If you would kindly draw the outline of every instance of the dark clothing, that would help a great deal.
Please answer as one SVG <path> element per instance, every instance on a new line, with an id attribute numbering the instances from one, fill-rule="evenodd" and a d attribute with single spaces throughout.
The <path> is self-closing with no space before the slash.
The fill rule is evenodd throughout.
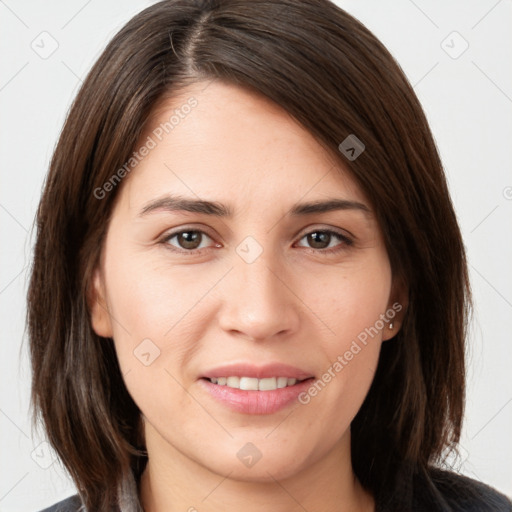
<path id="1" fill-rule="evenodd" d="M 81 500 L 77 494 L 69 497 L 43 510 L 42 512 L 78 512 L 82 504 Z"/>
<path id="2" fill-rule="evenodd" d="M 511 499 L 490 486 L 465 476 L 449 471 L 431 468 L 427 474 L 415 477 L 412 487 L 412 492 L 407 496 L 397 496 L 399 505 L 387 505 L 380 503 L 376 503 L 376 512 L 395 512 L 399 510 L 414 512 L 512 512 L 512 503 Z M 74 495 L 40 512 L 79 512 L 81 504 L 78 495 Z M 133 495 L 135 487 L 131 488 L 132 497 L 138 502 L 138 498 Z"/>

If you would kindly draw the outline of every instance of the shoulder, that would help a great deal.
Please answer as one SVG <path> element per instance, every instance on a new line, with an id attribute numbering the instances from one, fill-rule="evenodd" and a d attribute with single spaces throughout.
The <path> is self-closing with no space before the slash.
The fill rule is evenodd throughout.
<path id="1" fill-rule="evenodd" d="M 414 501 L 419 510 L 437 510 L 449 512 L 512 512 L 512 501 L 506 496 L 487 484 L 458 473 L 438 468 L 431 467 L 422 479 L 416 480 L 414 488 Z"/>
<path id="2" fill-rule="evenodd" d="M 82 503 L 77 493 L 74 495 L 69 497 L 45 509 L 39 512 L 78 512 L 82 510 Z"/>

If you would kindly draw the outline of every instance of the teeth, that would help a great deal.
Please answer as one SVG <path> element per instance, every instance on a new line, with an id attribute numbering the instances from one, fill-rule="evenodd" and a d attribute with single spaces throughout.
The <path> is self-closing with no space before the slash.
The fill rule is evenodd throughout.
<path id="1" fill-rule="evenodd" d="M 297 378 L 277 377 L 264 378 L 260 379 L 247 377 L 231 376 L 227 377 L 209 378 L 212 383 L 220 385 L 225 385 L 232 388 L 244 390 L 254 390 L 267 391 L 279 389 L 289 386 L 292 386 L 296 384 Z"/>
<path id="2" fill-rule="evenodd" d="M 277 389 L 277 379 L 276 377 L 272 377 L 270 378 L 264 378 L 259 380 L 259 382 L 258 383 L 258 379 L 253 379 L 257 381 L 256 384 L 258 390 L 263 391 L 273 390 Z"/>
<path id="3" fill-rule="evenodd" d="M 229 376 L 231 377 L 227 377 L 227 380 L 226 384 L 228 387 L 235 388 L 240 388 L 240 378 L 236 376 Z"/>
<path id="4" fill-rule="evenodd" d="M 287 386 L 288 379 L 285 377 L 278 377 L 277 380 L 277 388 L 283 388 Z"/>

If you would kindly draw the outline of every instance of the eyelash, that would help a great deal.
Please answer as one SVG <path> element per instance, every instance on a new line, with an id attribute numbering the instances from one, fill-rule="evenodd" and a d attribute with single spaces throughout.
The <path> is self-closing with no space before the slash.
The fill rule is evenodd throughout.
<path id="1" fill-rule="evenodd" d="M 305 249 L 326 254 L 335 254 L 347 249 L 349 247 L 353 246 L 354 242 L 353 240 L 340 232 L 329 229 L 316 229 L 306 233 L 300 237 L 299 241 L 314 233 L 323 233 L 338 238 L 342 243 L 336 247 L 328 249 L 317 249 L 310 247 L 304 247 Z M 206 249 L 210 249 L 210 247 L 199 249 L 193 249 L 189 250 L 183 249 L 179 249 L 169 244 L 169 241 L 179 235 L 185 233 L 199 233 L 206 236 L 211 239 L 213 239 L 205 232 L 198 229 L 183 229 L 166 235 L 160 242 L 164 244 L 169 250 L 176 253 L 195 254 L 199 254 Z"/>

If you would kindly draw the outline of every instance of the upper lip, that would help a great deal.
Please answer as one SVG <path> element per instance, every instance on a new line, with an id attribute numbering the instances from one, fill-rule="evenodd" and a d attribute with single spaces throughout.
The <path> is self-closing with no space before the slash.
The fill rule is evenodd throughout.
<path id="1" fill-rule="evenodd" d="M 300 381 L 314 376 L 311 373 L 289 365 L 276 362 L 262 366 L 257 366 L 250 363 L 242 363 L 219 366 L 205 372 L 201 377 L 208 378 L 213 378 L 234 376 L 243 377 L 249 377 L 261 379 L 271 377 L 280 377 L 295 378 Z"/>

